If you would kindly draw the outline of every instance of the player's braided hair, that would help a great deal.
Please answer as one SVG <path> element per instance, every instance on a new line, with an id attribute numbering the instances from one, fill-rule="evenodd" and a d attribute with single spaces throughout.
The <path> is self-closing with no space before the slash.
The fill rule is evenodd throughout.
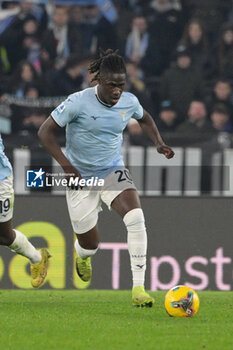
<path id="1" fill-rule="evenodd" d="M 95 60 L 90 64 L 89 68 L 89 72 L 92 73 L 96 73 L 92 80 L 93 81 L 99 80 L 98 79 L 101 73 L 105 72 L 118 73 L 126 73 L 126 69 L 124 59 L 119 55 L 118 54 L 118 50 L 115 51 L 111 49 L 108 49 L 105 51 L 100 50 L 100 57 Z"/>

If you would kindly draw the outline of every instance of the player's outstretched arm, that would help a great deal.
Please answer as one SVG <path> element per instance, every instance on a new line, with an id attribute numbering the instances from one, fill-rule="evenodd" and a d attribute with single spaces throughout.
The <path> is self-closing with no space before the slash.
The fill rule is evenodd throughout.
<path id="1" fill-rule="evenodd" d="M 55 135 L 56 130 L 60 129 L 60 126 L 54 121 L 52 117 L 48 117 L 45 121 L 41 126 L 38 132 L 38 135 L 40 140 L 43 145 L 48 151 L 52 157 L 54 157 L 59 164 L 60 164 L 66 174 L 73 174 L 78 177 L 81 178 L 81 176 L 77 169 L 73 167 L 73 166 L 63 153 L 60 146 L 57 141 Z"/>
<path id="2" fill-rule="evenodd" d="M 148 138 L 152 140 L 156 147 L 158 152 L 165 155 L 168 159 L 172 158 L 174 156 L 174 152 L 170 147 L 165 144 L 152 117 L 151 116 L 146 110 L 144 110 L 144 114 L 142 119 L 138 120 L 139 124 L 142 129 L 144 134 L 146 134 Z"/>

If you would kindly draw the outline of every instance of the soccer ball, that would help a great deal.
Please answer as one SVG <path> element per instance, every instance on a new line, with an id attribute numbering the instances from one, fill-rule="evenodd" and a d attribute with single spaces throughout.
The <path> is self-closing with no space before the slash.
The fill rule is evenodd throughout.
<path id="1" fill-rule="evenodd" d="M 190 317 L 196 314 L 199 308 L 199 298 L 196 292 L 191 288 L 187 286 L 180 285 L 174 287 L 168 291 L 165 297 L 165 308 L 167 312 L 170 316 L 179 317 Z"/>

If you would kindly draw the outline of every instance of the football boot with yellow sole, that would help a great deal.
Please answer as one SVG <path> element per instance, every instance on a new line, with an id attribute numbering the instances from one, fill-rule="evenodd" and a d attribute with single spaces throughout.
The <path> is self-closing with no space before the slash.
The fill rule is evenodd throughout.
<path id="1" fill-rule="evenodd" d="M 92 272 L 91 257 L 89 257 L 85 259 L 83 259 L 77 255 L 76 262 L 76 271 L 78 276 L 76 277 L 78 278 L 77 283 L 78 288 L 83 289 L 85 289 L 90 285 L 92 276 Z"/>
<path id="2" fill-rule="evenodd" d="M 34 288 L 36 288 L 40 287 L 43 283 L 46 277 L 48 268 L 48 260 L 51 256 L 45 247 L 38 250 L 41 253 L 42 259 L 40 263 L 38 264 L 31 264 L 30 268 L 31 272 L 31 283 Z"/>
<path id="3" fill-rule="evenodd" d="M 152 307 L 155 301 L 154 298 L 149 295 L 145 290 L 143 286 L 137 286 L 132 289 L 132 297 L 133 305 L 139 307 Z"/>

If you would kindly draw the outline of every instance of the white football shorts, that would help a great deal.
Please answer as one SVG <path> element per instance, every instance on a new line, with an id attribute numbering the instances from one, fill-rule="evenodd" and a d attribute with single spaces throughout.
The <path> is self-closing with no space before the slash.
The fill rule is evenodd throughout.
<path id="1" fill-rule="evenodd" d="M 13 180 L 13 176 L 10 176 L 0 182 L 0 223 L 6 222 L 12 219 L 13 214 L 14 198 Z"/>
<path id="2" fill-rule="evenodd" d="M 98 220 L 98 213 L 102 210 L 101 205 L 103 201 L 108 207 L 111 211 L 111 204 L 114 199 L 122 192 L 127 189 L 132 189 L 137 190 L 129 172 L 126 168 L 121 167 L 110 174 L 104 179 L 104 185 L 98 189 L 94 188 L 88 187 L 84 189 L 75 190 L 67 189 L 66 194 L 68 209 L 73 229 L 75 233 L 79 234 L 86 233 L 96 225 Z"/>

